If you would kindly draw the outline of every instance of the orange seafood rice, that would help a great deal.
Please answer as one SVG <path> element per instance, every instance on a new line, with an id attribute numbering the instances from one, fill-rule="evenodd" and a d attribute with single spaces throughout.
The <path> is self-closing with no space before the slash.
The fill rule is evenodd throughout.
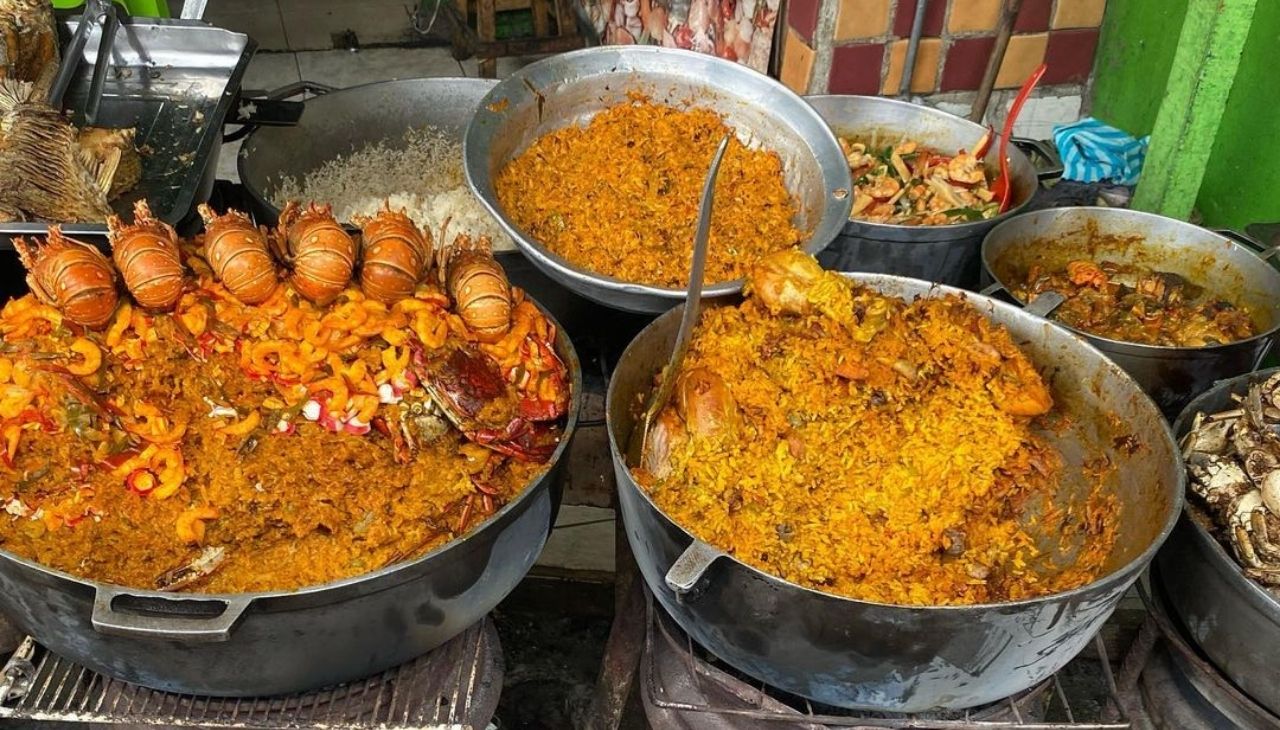
<path id="1" fill-rule="evenodd" d="M 747 298 L 739 305 L 705 310 L 677 381 L 676 396 L 652 427 L 636 478 L 666 514 L 701 539 L 766 572 L 805 587 L 857 599 L 903 605 L 955 605 L 1023 599 L 1081 586 L 1098 577 L 1115 541 L 1118 505 L 1094 473 L 1088 502 L 1063 510 L 1052 505 L 1065 471 L 1063 456 L 1034 429 L 1035 419 L 1054 409 L 1050 389 L 1007 332 L 957 296 L 902 301 L 850 283 L 802 254 L 786 253 L 769 257 L 751 274 Z M 1072 563 L 1045 570 L 1034 535 L 1060 535 L 1064 546 L 1083 544 Z"/>
<path id="2" fill-rule="evenodd" d="M 102 332 L 73 326 L 55 309 L 29 295 L 6 303 L 0 319 L 0 549 L 83 578 L 146 589 L 234 592 L 293 589 L 362 574 L 421 554 L 468 532 L 546 470 L 546 450 L 529 459 L 520 449 L 553 448 L 563 421 L 534 425 L 541 443 L 490 432 L 492 446 L 510 446 L 505 454 L 476 442 L 486 434 L 482 423 L 466 434 L 433 408 L 423 386 L 435 368 L 449 367 L 463 351 L 494 372 L 520 372 L 523 380 L 496 396 L 477 420 L 526 398 L 542 376 L 520 353 L 537 351 L 553 380 L 562 366 L 543 347 L 554 341 L 554 328 L 517 290 L 511 332 L 497 341 L 479 342 L 435 284 L 420 284 L 413 295 L 389 305 L 369 299 L 352 285 L 328 306 L 316 307 L 283 283 L 262 305 L 246 305 L 234 298 L 192 251 L 186 261 L 195 273 L 172 313 L 148 312 L 125 300 Z"/>
<path id="3" fill-rule="evenodd" d="M 507 214 L 526 233 L 577 266 L 624 281 L 671 288 L 686 287 L 700 198 L 710 163 L 723 137 L 731 131 L 717 112 L 702 108 L 682 109 L 655 103 L 640 94 L 632 94 L 630 101 L 605 110 L 583 126 L 570 126 L 543 136 L 501 170 L 495 180 L 496 195 Z M 705 276 L 709 284 L 741 278 L 750 264 L 769 252 L 796 247 L 805 236 L 793 223 L 798 207 L 784 185 L 782 161 L 775 152 L 748 148 L 733 137 L 718 174 Z"/>

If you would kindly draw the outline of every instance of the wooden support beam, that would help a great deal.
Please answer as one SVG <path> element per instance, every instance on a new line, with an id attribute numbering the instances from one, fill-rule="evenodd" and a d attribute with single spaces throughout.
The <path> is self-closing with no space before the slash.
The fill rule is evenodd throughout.
<path id="1" fill-rule="evenodd" d="M 494 0 L 478 0 L 477 7 L 477 35 L 480 45 L 496 42 L 496 9 Z M 481 59 L 479 63 L 479 77 L 489 79 L 496 78 L 496 56 L 477 52 Z"/>
<path id="2" fill-rule="evenodd" d="M 1258 0 L 1189 0 L 1163 101 L 1158 111 L 1144 168 L 1133 201 L 1134 208 L 1181 219 L 1187 219 L 1193 210 L 1208 161 L 1215 142 L 1227 99 L 1233 85 Z"/>

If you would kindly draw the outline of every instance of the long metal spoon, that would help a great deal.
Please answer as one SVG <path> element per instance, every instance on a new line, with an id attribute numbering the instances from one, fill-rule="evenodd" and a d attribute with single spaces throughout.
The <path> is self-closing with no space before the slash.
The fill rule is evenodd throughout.
<path id="1" fill-rule="evenodd" d="M 685 306 L 679 330 L 669 361 L 659 375 L 659 380 L 642 415 L 636 431 L 632 432 L 628 446 L 628 462 L 634 466 L 638 466 L 646 449 L 648 436 L 652 423 L 669 401 L 673 391 L 677 375 L 699 316 L 713 204 L 715 182 L 725 153 L 731 138 L 731 133 L 722 140 L 712 160 L 701 197 Z"/>

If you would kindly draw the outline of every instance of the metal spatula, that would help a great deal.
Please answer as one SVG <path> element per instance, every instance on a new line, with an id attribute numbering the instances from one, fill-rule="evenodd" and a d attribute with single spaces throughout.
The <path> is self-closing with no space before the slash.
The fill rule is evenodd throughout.
<path id="1" fill-rule="evenodd" d="M 660 374 L 658 382 L 640 419 L 628 442 L 627 462 L 634 466 L 639 465 L 647 444 L 648 435 L 651 425 L 670 399 L 681 364 L 700 313 L 700 306 L 712 213 L 715 182 L 732 134 L 722 140 L 713 158 L 704 186 L 701 198 L 684 312 L 670 359 Z"/>

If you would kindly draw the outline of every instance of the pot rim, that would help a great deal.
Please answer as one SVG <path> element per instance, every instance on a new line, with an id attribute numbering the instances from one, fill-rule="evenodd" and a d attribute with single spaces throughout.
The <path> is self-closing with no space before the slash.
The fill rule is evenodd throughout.
<path id="1" fill-rule="evenodd" d="M 1182 512 L 1182 519 L 1191 527 L 1196 538 L 1201 544 L 1206 546 L 1210 564 L 1241 592 L 1247 596 L 1247 601 L 1275 619 L 1280 621 L 1280 596 L 1276 596 L 1252 579 L 1245 575 L 1242 567 L 1228 552 L 1215 536 L 1209 533 L 1192 514 L 1197 510 L 1211 520 L 1200 505 L 1186 498 Z M 1173 422 L 1173 431 L 1175 438 L 1181 438 L 1189 429 L 1191 421 L 1197 412 L 1209 410 L 1203 405 L 1211 399 L 1225 392 L 1236 393 L 1239 386 L 1264 381 L 1270 377 L 1280 374 L 1280 367 L 1272 367 L 1217 381 L 1212 387 L 1200 394 L 1184 407 Z"/>
<path id="2" fill-rule="evenodd" d="M 937 225 L 909 225 L 877 222 L 850 218 L 844 227 L 855 226 L 865 227 L 872 232 L 892 233 L 909 240 L 893 241 L 905 245 L 938 242 L 931 240 L 922 240 L 918 233 L 922 231 L 936 231 L 948 234 L 946 240 L 979 234 L 1002 222 L 1023 212 L 1033 199 L 1035 189 L 1038 184 L 1031 161 L 1018 147 L 1011 145 L 1008 151 L 1011 158 L 1024 158 L 1033 172 L 1031 176 L 1032 194 L 1017 205 L 989 219 Z M 806 102 L 851 99 L 871 105 L 894 107 L 944 120 L 950 124 L 972 129 L 978 134 L 986 132 L 988 128 L 972 121 L 940 109 L 893 98 L 861 95 L 815 94 L 802 97 Z M 835 126 L 840 123 L 830 119 L 814 108 L 835 134 Z M 999 153 L 994 144 L 988 155 Z"/>
<path id="3" fill-rule="evenodd" d="M 570 375 L 571 391 L 565 427 L 558 444 L 542 473 L 528 481 L 516 497 L 465 534 L 450 540 L 412 560 L 397 562 L 369 572 L 290 590 L 273 590 L 237 593 L 207 593 L 145 589 L 83 578 L 15 554 L 0 547 L 0 559 L 15 562 L 26 568 L 96 591 L 103 588 L 134 597 L 202 601 L 233 600 L 251 604 L 266 600 L 303 597 L 334 593 L 362 584 L 387 581 L 387 585 L 377 587 L 381 590 L 413 580 L 414 576 L 398 576 L 463 545 L 508 517 L 521 504 L 529 500 L 546 485 L 567 449 L 578 424 L 583 390 L 581 363 L 573 343 L 553 315 L 534 299 L 526 295 L 527 299 L 535 304 L 557 330 L 557 344 L 564 343 L 563 356 Z"/>
<path id="4" fill-rule="evenodd" d="M 605 415 L 611 455 L 616 473 L 625 473 L 617 488 L 632 488 L 667 523 L 679 530 L 691 542 L 703 542 L 721 554 L 718 559 L 726 559 L 759 578 L 787 589 L 800 591 L 817 599 L 841 602 L 849 605 L 915 611 L 981 612 L 1024 608 L 1049 601 L 1067 599 L 1132 580 L 1143 570 L 1170 535 L 1183 511 L 1186 486 L 1186 472 L 1171 427 L 1150 398 L 1127 373 L 1088 341 L 1080 341 L 1102 365 L 1129 382 L 1134 390 L 1133 397 L 1145 402 L 1153 411 L 1161 431 L 1178 463 L 1176 487 L 1159 531 L 1144 550 L 1125 564 L 1086 584 L 1071 589 L 1013 601 L 965 604 L 929 605 L 898 604 L 859 599 L 818 590 L 789 581 L 748 564 L 713 544 L 703 541 L 664 512 L 635 480 L 619 448 L 611 415 L 616 378 L 611 378 L 606 398 Z M 926 286 L 928 294 L 957 294 L 1020 316 L 1032 316 L 1015 306 L 986 295 L 945 285 L 897 275 L 856 272 L 839 272 L 842 276 L 874 288 L 877 281 L 904 281 Z M 655 318 L 627 347 L 619 361 L 625 360 L 638 339 L 658 322 Z M 683 310 L 678 306 L 660 317 L 677 316 Z"/>
<path id="5" fill-rule="evenodd" d="M 478 124 L 481 113 L 508 99 L 493 98 L 501 85 L 521 81 L 528 86 L 528 74 L 546 64 L 564 64 L 567 60 L 608 54 L 642 63 L 659 56 L 672 56 L 712 67 L 730 81 L 746 79 L 767 86 L 795 103 L 785 111 L 804 116 L 826 131 L 828 138 L 815 144 L 830 142 L 834 150 L 839 150 L 834 134 L 819 114 L 803 98 L 779 82 L 746 66 L 689 50 L 656 46 L 629 46 L 600 46 L 575 50 L 536 61 L 495 86 L 486 94 L 464 136 L 464 168 L 468 185 L 482 205 L 509 235 L 519 250 L 559 283 L 567 279 L 582 285 L 603 290 L 603 294 L 616 294 L 658 300 L 650 306 L 676 305 L 687 297 L 687 287 L 665 287 L 623 280 L 576 264 L 558 254 L 510 220 L 497 199 L 493 173 L 487 169 L 488 159 L 480 159 L 472 145 L 482 143 L 481 135 L 488 137 Z M 816 256 L 834 241 L 847 221 L 852 202 L 852 181 L 847 165 L 842 164 L 830 186 L 824 185 L 824 214 L 815 221 L 799 249 Z M 745 285 L 745 277 L 703 285 L 702 297 L 712 299 L 739 293 Z M 621 79 L 637 78 L 643 69 L 627 68 L 568 80 L 574 82 L 609 74 Z M 843 212 L 834 223 L 826 220 L 834 212 Z M 613 306 L 629 311 L 644 312 L 653 310 Z M 821 167 L 823 157 L 813 154 L 812 159 Z M 724 83 L 722 88 L 732 88 L 732 83 Z M 822 231 L 825 224 L 833 230 Z"/>
<path id="6" fill-rule="evenodd" d="M 1222 350 L 1252 344 L 1271 337 L 1280 330 L 1280 302 L 1271 302 L 1270 307 L 1273 324 L 1269 329 L 1251 337 L 1218 344 L 1195 347 L 1159 345 L 1133 342 L 1100 336 L 1064 323 L 1050 316 L 1045 319 L 1062 328 L 1088 339 L 1112 348 L 1131 348 L 1137 355 L 1190 354 L 1201 354 L 1212 355 Z M 1257 260 L 1280 285 L 1280 271 L 1271 266 L 1254 251 L 1232 238 L 1220 235 L 1209 229 L 1186 222 L 1152 213 L 1127 209 L 1086 206 L 1069 206 L 1051 209 L 1052 212 L 1062 211 L 1089 216 L 1149 219 L 1174 222 L 1182 227 L 1215 236 L 1226 242 L 1231 248 L 1241 250 Z M 1015 295 L 1003 279 L 997 275 L 990 259 L 988 243 L 1006 226 L 1012 229 L 1014 221 L 1004 221 L 992 228 L 983 241 L 981 255 L 984 271 L 1012 298 L 1024 307 L 1028 304 Z M 1029 246 L 1034 239 L 1018 238 L 1016 246 Z M 1145 239 L 1135 246 L 1141 246 L 1146 243 Z"/>
<path id="7" fill-rule="evenodd" d="M 441 86 L 466 85 L 484 88 L 481 98 L 496 84 L 497 80 L 461 76 L 457 77 L 450 77 L 415 77 L 391 79 L 364 83 L 337 89 L 305 100 L 304 107 L 314 103 L 324 104 L 323 99 L 333 98 L 344 99 L 343 95 L 352 96 L 349 92 L 366 91 L 372 87 L 410 86 L 425 86 L 430 87 Z M 270 211 L 277 217 L 282 210 L 268 198 L 266 190 L 261 190 L 254 184 L 246 183 L 245 169 L 247 162 L 251 157 L 247 152 L 250 148 L 250 144 L 266 127 L 259 126 L 249 131 L 242 142 L 236 160 L 237 174 L 252 198 L 264 210 Z M 364 144 L 371 144 L 388 138 L 384 137 L 379 139 L 367 139 Z M 299 124 L 285 129 L 292 129 L 305 124 L 305 111 Z M 459 145 L 465 133 L 465 126 L 457 137 Z M 351 224 L 343 223 L 344 227 L 350 228 Z"/>

